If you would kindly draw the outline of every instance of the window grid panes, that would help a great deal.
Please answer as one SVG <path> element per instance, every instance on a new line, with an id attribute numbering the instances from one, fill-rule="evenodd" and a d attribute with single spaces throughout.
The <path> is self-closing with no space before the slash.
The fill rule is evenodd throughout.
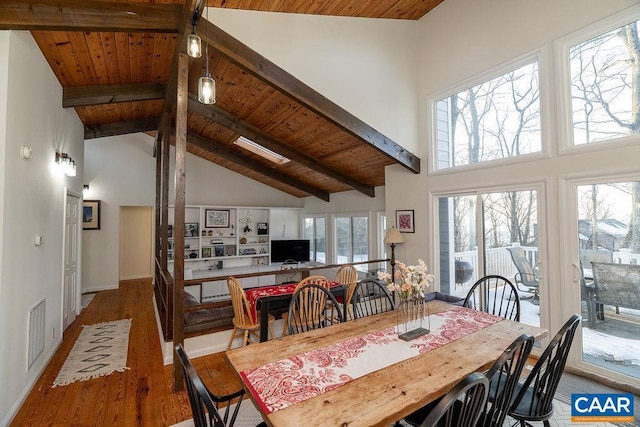
<path id="1" fill-rule="evenodd" d="M 577 145 L 591 143 L 640 133 L 640 74 L 638 70 L 638 58 L 640 58 L 640 43 L 638 39 L 638 20 L 573 46 L 569 50 L 573 123 L 573 143 Z"/>
<path id="2" fill-rule="evenodd" d="M 336 255 L 336 263 L 348 263 L 365 261 L 369 260 L 368 250 L 369 246 L 368 217 L 364 216 L 343 216 L 335 217 Z"/>
<path id="3" fill-rule="evenodd" d="M 541 151 L 541 137 L 538 62 L 534 61 L 500 76 L 437 101 L 436 106 L 436 168 L 440 169 L 473 164 L 518 156 Z"/>
<path id="4" fill-rule="evenodd" d="M 326 263 L 326 221 L 324 217 L 306 217 L 303 221 L 303 238 L 310 240 L 310 260 L 323 263 Z"/>

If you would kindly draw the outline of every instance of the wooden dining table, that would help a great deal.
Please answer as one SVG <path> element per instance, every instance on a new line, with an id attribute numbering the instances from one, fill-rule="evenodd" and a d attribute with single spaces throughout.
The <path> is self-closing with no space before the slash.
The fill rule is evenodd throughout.
<path id="1" fill-rule="evenodd" d="M 537 342 L 548 335 L 545 329 L 505 319 L 435 300 L 428 302 L 431 333 L 409 342 L 399 340 L 395 332 L 397 313 L 393 311 L 350 321 L 320 329 L 227 351 L 226 357 L 268 425 L 276 427 L 293 426 L 388 426 L 445 394 L 469 373 L 486 370 L 520 334 L 531 333 Z"/>

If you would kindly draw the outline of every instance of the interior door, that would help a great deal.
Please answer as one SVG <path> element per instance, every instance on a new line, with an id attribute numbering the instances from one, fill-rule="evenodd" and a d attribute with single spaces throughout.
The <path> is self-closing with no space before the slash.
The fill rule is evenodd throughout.
<path id="1" fill-rule="evenodd" d="M 63 332 L 74 321 L 77 315 L 78 297 L 79 292 L 78 287 L 78 240 L 79 214 L 80 198 L 71 194 L 67 194 L 65 202 L 64 244 L 63 291 Z"/>

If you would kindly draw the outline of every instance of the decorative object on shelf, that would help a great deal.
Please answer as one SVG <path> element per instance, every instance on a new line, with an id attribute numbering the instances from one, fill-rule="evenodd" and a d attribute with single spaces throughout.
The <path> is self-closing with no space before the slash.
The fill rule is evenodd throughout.
<path id="1" fill-rule="evenodd" d="M 239 219 L 239 223 L 242 225 L 242 229 L 245 234 L 250 233 L 253 231 L 251 227 L 252 221 L 251 216 L 251 212 L 248 210 L 245 211 L 245 216 Z"/>
<path id="2" fill-rule="evenodd" d="M 205 228 L 228 228 L 230 220 L 230 210 L 205 209 Z"/>
<path id="3" fill-rule="evenodd" d="M 243 238 L 240 238 L 239 242 L 241 243 L 239 244 L 245 244 L 247 243 L 247 239 L 245 237 L 241 237 Z"/>
<path id="4" fill-rule="evenodd" d="M 400 232 L 407 233 L 415 233 L 414 224 L 414 210 L 396 210 L 396 223 L 398 228 Z"/>
<path id="5" fill-rule="evenodd" d="M 213 230 L 209 229 L 211 230 L 208 230 L 208 235 L 209 237 L 213 236 Z"/>
<path id="6" fill-rule="evenodd" d="M 191 253 L 187 256 L 192 259 L 198 258 L 198 255 L 197 251 L 191 251 Z"/>
<path id="7" fill-rule="evenodd" d="M 264 222 L 258 222 L 257 225 L 257 234 L 260 235 L 267 235 L 268 233 L 268 223 Z"/>
<path id="8" fill-rule="evenodd" d="M 83 230 L 100 230 L 100 210 L 101 200 L 84 200 L 83 205 Z"/>
<path id="9" fill-rule="evenodd" d="M 204 238 L 207 234 L 207 231 L 203 229 L 201 233 Z"/>
<path id="10" fill-rule="evenodd" d="M 220 244 L 216 244 L 214 247 L 214 255 L 215 257 L 219 257 L 224 256 L 224 245 Z"/>
<path id="11" fill-rule="evenodd" d="M 417 265 L 407 265 L 399 261 L 398 268 L 393 278 L 388 272 L 378 272 L 378 278 L 386 282 L 389 291 L 397 293 L 400 301 L 398 305 L 397 331 L 400 339 L 408 341 L 429 333 L 430 331 L 430 321 L 428 313 L 428 305 L 425 300 L 425 291 L 434 280 L 434 276 L 429 273 L 426 265 L 423 260 L 418 260 Z"/>
<path id="12" fill-rule="evenodd" d="M 202 258 L 210 258 L 211 256 L 211 247 L 203 247 L 202 250 Z"/>
<path id="13" fill-rule="evenodd" d="M 226 245 L 225 248 L 225 256 L 235 256 L 236 254 L 236 245 Z"/>
<path id="14" fill-rule="evenodd" d="M 199 224 L 197 223 L 185 223 L 184 237 L 198 237 L 199 233 Z"/>

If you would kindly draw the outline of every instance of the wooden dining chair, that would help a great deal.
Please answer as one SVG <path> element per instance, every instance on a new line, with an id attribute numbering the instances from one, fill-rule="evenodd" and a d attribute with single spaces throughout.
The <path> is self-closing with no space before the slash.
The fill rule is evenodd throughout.
<path id="1" fill-rule="evenodd" d="M 210 392 L 195 369 L 181 344 L 175 345 L 175 353 L 182 366 L 195 427 L 233 427 L 241 405 L 244 392 L 242 388 L 235 392 L 221 397 Z M 231 404 L 237 399 L 235 406 Z"/>
<path id="2" fill-rule="evenodd" d="M 297 334 L 343 322 L 343 316 L 342 311 L 338 309 L 337 301 L 328 288 L 314 283 L 309 283 L 299 287 L 294 293 L 289 308 L 287 320 L 287 328 L 289 334 Z"/>
<path id="3" fill-rule="evenodd" d="M 508 415 L 518 421 L 521 427 L 528 425 L 526 421 L 542 421 L 545 427 L 550 427 L 549 419 L 553 413 L 553 399 L 565 366 L 566 362 L 576 330 L 580 324 L 581 316 L 575 313 L 562 327 L 550 342 L 524 382 L 517 385 L 514 393 L 515 397 L 511 405 Z"/>
<path id="4" fill-rule="evenodd" d="M 227 280 L 227 284 L 230 292 L 234 315 L 232 322 L 234 327 L 226 350 L 230 349 L 235 338 L 242 337 L 242 347 L 255 341 L 250 340 L 252 335 L 256 338 L 255 342 L 259 342 L 260 338 L 259 333 L 260 328 L 259 315 L 257 312 L 255 322 L 250 314 L 250 307 L 244 291 L 237 279 L 231 276 Z M 268 316 L 268 326 L 269 334 L 273 339 L 272 323 L 276 320 L 270 313 Z"/>
<path id="5" fill-rule="evenodd" d="M 498 275 L 488 275 L 478 280 L 469 290 L 463 303 L 463 306 L 485 312 L 511 320 L 520 321 L 520 301 L 516 286 L 506 278 Z"/>
<path id="6" fill-rule="evenodd" d="M 344 297 L 340 296 L 336 297 L 338 303 L 347 305 L 348 314 L 353 320 L 354 315 L 351 309 L 351 299 L 357 283 L 358 275 L 356 268 L 352 265 L 343 265 L 337 270 L 334 281 L 343 285 L 347 286 L 346 294 Z"/>
<path id="7" fill-rule="evenodd" d="M 350 300 L 351 304 L 348 307 L 356 319 L 396 309 L 393 299 L 384 282 L 373 279 L 364 279 L 358 282 Z"/>
<path id="8" fill-rule="evenodd" d="M 303 286 L 307 284 L 316 284 L 330 290 L 330 284 L 329 280 L 325 277 L 320 275 L 313 275 L 305 278 L 300 281 L 296 286 L 294 290 L 294 295 L 296 290 Z M 282 314 L 283 323 L 283 327 L 282 336 L 288 335 L 289 331 L 288 324 L 288 311 Z"/>

